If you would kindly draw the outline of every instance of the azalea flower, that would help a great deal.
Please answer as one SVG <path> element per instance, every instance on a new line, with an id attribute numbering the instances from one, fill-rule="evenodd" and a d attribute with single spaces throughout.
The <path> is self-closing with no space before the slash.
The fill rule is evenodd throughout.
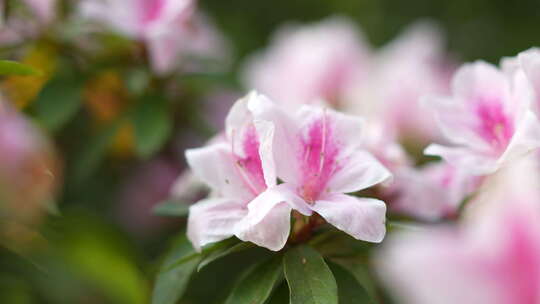
<path id="1" fill-rule="evenodd" d="M 509 161 L 540 147 L 540 125 L 534 113 L 529 109 L 532 96 L 530 87 L 522 72 L 509 76 L 490 64 L 479 61 L 471 64 L 466 64 L 457 71 L 453 79 L 451 97 L 435 98 L 427 98 L 426 103 L 432 108 L 439 127 L 451 146 L 433 144 L 426 148 L 425 154 L 439 156 L 455 166 L 465 168 L 469 173 L 477 175 L 484 175 L 492 173 Z"/>
<path id="2" fill-rule="evenodd" d="M 274 205 L 286 201 L 301 214 L 310 215 L 315 211 L 330 224 L 358 239 L 373 242 L 380 242 L 385 236 L 385 219 L 386 207 L 382 201 L 370 198 L 361 198 L 345 194 L 359 191 L 381 182 L 390 177 L 390 172 L 370 154 L 362 148 L 362 136 L 363 122 L 359 118 L 342 114 L 326 108 L 304 106 L 291 115 L 269 101 L 258 100 L 251 105 L 256 121 L 265 122 L 258 124 L 257 129 L 261 134 L 273 132 L 273 152 L 277 175 L 283 183 L 267 191 L 256 199 L 248 206 L 249 214 L 242 222 L 249 225 L 259 223 Z"/>
<path id="3" fill-rule="evenodd" d="M 361 84 L 367 77 L 369 70 L 369 47 L 352 22 L 346 19 L 333 17 L 311 25 L 289 25 L 282 28 L 276 33 L 268 50 L 254 56 L 247 62 L 244 73 L 244 79 L 247 86 L 262 92 L 283 105 L 294 109 L 305 103 L 317 103 L 321 100 L 327 101 L 334 106 L 339 106 L 350 87 Z"/>
<path id="4" fill-rule="evenodd" d="M 388 240 L 377 262 L 379 272 L 383 280 L 397 298 L 404 303 L 419 304 L 450 304 L 459 303 L 468 304 L 485 303 L 500 304 L 523 303 L 540 303 L 540 211 L 537 203 L 529 199 L 524 201 L 519 199 L 503 201 L 494 208 L 486 209 L 481 218 L 465 223 L 458 227 L 443 227 L 399 233 Z"/>
<path id="5" fill-rule="evenodd" d="M 195 204 L 190 209 L 187 234 L 194 246 L 198 249 L 207 244 L 225 239 L 233 235 L 273 250 L 279 250 L 285 245 L 290 229 L 290 216 L 291 208 L 286 202 L 280 201 L 268 208 L 267 213 L 256 223 L 238 228 L 238 223 L 247 215 L 249 206 L 268 189 L 276 185 L 276 180 L 274 164 L 272 157 L 272 127 L 267 128 L 267 132 L 259 132 L 248 105 L 267 98 L 256 93 L 252 93 L 240 100 L 231 108 L 226 120 L 226 132 L 219 138 L 214 139 L 205 147 L 186 150 L 186 157 L 189 165 L 196 177 L 207 184 L 213 193 L 210 197 Z M 239 234 L 248 229 L 255 237 L 250 237 L 245 234 Z"/>
<path id="6" fill-rule="evenodd" d="M 151 64 L 154 72 L 161 75 L 168 73 L 178 66 L 177 62 L 182 55 L 219 57 L 227 51 L 223 42 L 206 18 L 195 13 L 195 1 L 191 0 L 86 0 L 81 3 L 80 9 L 82 16 L 87 19 L 102 22 L 106 24 L 118 33 L 145 43 L 148 50 Z"/>

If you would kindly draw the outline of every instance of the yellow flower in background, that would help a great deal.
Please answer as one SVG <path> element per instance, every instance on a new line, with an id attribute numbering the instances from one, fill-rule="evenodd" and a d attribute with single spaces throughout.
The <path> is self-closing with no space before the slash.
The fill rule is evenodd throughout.
<path id="1" fill-rule="evenodd" d="M 40 42 L 32 47 L 21 60 L 22 63 L 32 67 L 42 72 L 40 75 L 22 76 L 16 75 L 7 77 L 0 85 L 2 87 L 7 99 L 11 101 L 18 109 L 23 109 L 25 108 L 34 101 L 41 90 L 54 73 L 57 67 L 57 51 L 55 47 L 50 44 L 44 42 Z"/>

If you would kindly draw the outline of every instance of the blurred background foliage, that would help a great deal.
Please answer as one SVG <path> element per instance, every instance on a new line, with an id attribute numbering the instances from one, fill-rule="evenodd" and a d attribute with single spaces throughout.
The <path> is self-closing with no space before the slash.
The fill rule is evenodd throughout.
<path id="1" fill-rule="evenodd" d="M 358 24 L 373 45 L 379 46 L 390 40 L 405 26 L 419 19 L 435 20 L 447 35 L 448 48 L 460 60 L 469 61 L 481 58 L 494 62 L 540 43 L 540 3 L 536 0 L 511 1 L 505 0 L 464 0 L 442 1 L 420 0 L 399 1 L 383 0 L 284 0 L 262 1 L 240 0 L 199 0 L 199 8 L 212 19 L 228 41 L 233 53 L 231 65 L 199 73 L 174 74 L 165 78 L 152 76 L 143 57 L 124 54 L 139 54 L 139 46 L 114 35 L 100 37 L 108 46 L 106 50 L 92 55 L 78 53 L 64 39 L 70 38 L 71 27 L 64 28 L 62 38 L 47 36 L 35 41 L 28 41 L 21 47 L 0 50 L 0 57 L 20 61 L 41 71 L 40 75 L 3 77 L 0 85 L 7 98 L 51 136 L 62 159 L 63 171 L 55 205 L 36 233 L 13 227 L 10 231 L 15 242 L 4 243 L 0 250 L 0 303 L 148 303 L 161 257 L 173 237 L 182 234 L 184 220 L 162 218 L 151 214 L 151 206 L 168 198 L 171 186 L 185 167 L 183 149 L 200 145 L 220 128 L 208 116 L 208 108 L 227 108 L 244 90 L 238 80 L 238 72 L 246 56 L 265 47 L 276 28 L 287 22 L 310 22 L 334 15 L 348 16 Z M 230 262 L 211 265 L 196 275 L 188 289 L 186 303 L 214 303 L 231 288 L 245 261 L 263 257 L 269 253 L 262 250 L 228 256 Z M 229 92 L 220 97 L 222 106 L 207 101 L 218 92 Z M 62 1 L 64 14 L 71 9 L 76 1 Z"/>

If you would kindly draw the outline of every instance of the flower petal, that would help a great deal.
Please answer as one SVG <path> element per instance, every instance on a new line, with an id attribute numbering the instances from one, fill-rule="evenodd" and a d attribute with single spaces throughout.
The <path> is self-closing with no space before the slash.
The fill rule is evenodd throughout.
<path id="1" fill-rule="evenodd" d="M 223 198 L 211 198 L 201 201 L 191 206 L 187 226 L 187 236 L 192 243 L 196 250 L 200 251 L 201 247 L 207 244 L 220 241 L 234 235 L 236 224 L 246 215 L 247 211 L 242 204 Z"/>
<path id="2" fill-rule="evenodd" d="M 298 160 L 296 156 L 300 153 L 300 143 L 297 137 L 299 127 L 296 121 L 270 100 L 266 98 L 251 99 L 248 106 L 254 117 L 257 126 L 262 127 L 261 121 L 270 122 L 274 124 L 273 142 L 272 147 L 274 154 L 275 163 L 278 176 L 286 182 L 297 184 L 300 180 L 300 173 Z"/>
<path id="3" fill-rule="evenodd" d="M 451 164 L 457 167 L 467 169 L 468 172 L 473 175 L 484 175 L 492 173 L 497 170 L 496 159 L 487 155 L 472 152 L 470 149 L 459 147 L 451 147 L 434 144 L 430 144 L 424 151 L 424 155 L 439 156 Z"/>
<path id="4" fill-rule="evenodd" d="M 274 251 L 278 251 L 282 249 L 287 241 L 290 231 L 290 214 L 292 209 L 289 204 L 282 202 L 272 202 L 268 201 L 269 205 L 275 203 L 265 216 L 260 221 L 256 221 L 257 216 L 247 216 L 237 224 L 235 231 L 235 235 L 240 239 L 244 241 L 248 241 Z"/>
<path id="5" fill-rule="evenodd" d="M 385 203 L 377 199 L 365 198 L 359 198 L 347 195 L 339 194 L 328 194 L 321 200 L 316 201 L 312 208 L 316 212 L 322 216 L 326 221 L 357 239 L 377 243 L 382 241 L 386 233 L 385 220 L 386 208 Z"/>
<path id="6" fill-rule="evenodd" d="M 383 181 L 391 177 L 391 173 L 371 154 L 362 150 L 358 150 L 352 152 L 349 156 L 344 159 L 340 160 L 340 168 L 331 178 L 327 186 L 330 192 L 345 193 L 355 192 L 370 187 Z"/>
<path id="7" fill-rule="evenodd" d="M 196 176 L 207 184 L 220 195 L 240 201 L 248 202 L 253 198 L 253 194 L 246 186 L 238 175 L 234 165 L 234 161 L 229 148 L 226 143 L 216 143 L 205 147 L 193 149 L 188 149 L 185 153 L 187 161 L 193 172 Z"/>
<path id="8" fill-rule="evenodd" d="M 540 148 L 540 122 L 534 113 L 528 110 L 519 125 L 512 139 L 503 155 L 499 158 L 498 163 L 501 166 L 519 157 L 521 157 L 533 150 Z"/>

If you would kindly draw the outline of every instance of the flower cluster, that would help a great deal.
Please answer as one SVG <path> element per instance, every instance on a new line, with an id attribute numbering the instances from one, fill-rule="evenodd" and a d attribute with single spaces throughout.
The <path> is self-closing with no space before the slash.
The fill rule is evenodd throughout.
<path id="1" fill-rule="evenodd" d="M 379 251 L 376 266 L 383 281 L 407 303 L 537 303 L 540 298 L 540 262 L 539 210 L 537 204 L 540 160 L 536 151 L 540 146 L 540 50 L 532 49 L 503 60 L 500 67 L 481 61 L 463 64 L 455 70 L 442 53 L 433 28 L 426 24 L 417 25 L 375 55 L 343 19 L 331 19 L 312 26 L 286 28 L 277 35 L 269 51 L 250 60 L 246 74 L 247 83 L 271 98 L 252 92 L 234 105 L 227 118 L 225 131 L 202 148 L 187 150 L 186 157 L 195 175 L 211 187 L 210 197 L 190 207 L 188 237 L 197 248 L 233 236 L 273 250 L 280 250 L 289 242 L 297 242 L 299 232 L 327 223 L 360 240 L 380 243 L 385 236 L 386 202 L 390 215 L 399 214 L 426 221 L 449 220 L 456 224 L 443 227 L 422 226 L 391 236 Z M 412 141 L 424 148 L 416 151 L 407 147 Z M 291 210 L 294 225 L 291 236 Z"/>
<path id="2" fill-rule="evenodd" d="M 283 248 L 289 236 L 291 209 L 307 217 L 315 212 L 328 222 L 358 239 L 379 243 L 385 235 L 385 206 L 382 201 L 370 198 L 359 198 L 345 194 L 360 191 L 383 181 L 390 177 L 389 171 L 361 146 L 363 121 L 357 117 L 345 115 L 326 108 L 310 106 L 301 107 L 297 112 L 290 114 L 266 97 L 253 92 L 235 104 L 227 117 L 225 134 L 213 140 L 205 147 L 186 151 L 187 160 L 195 175 L 208 184 L 212 190 L 211 197 L 191 206 L 188 227 L 188 235 L 196 248 L 235 235 L 241 239 L 275 250 Z"/>

